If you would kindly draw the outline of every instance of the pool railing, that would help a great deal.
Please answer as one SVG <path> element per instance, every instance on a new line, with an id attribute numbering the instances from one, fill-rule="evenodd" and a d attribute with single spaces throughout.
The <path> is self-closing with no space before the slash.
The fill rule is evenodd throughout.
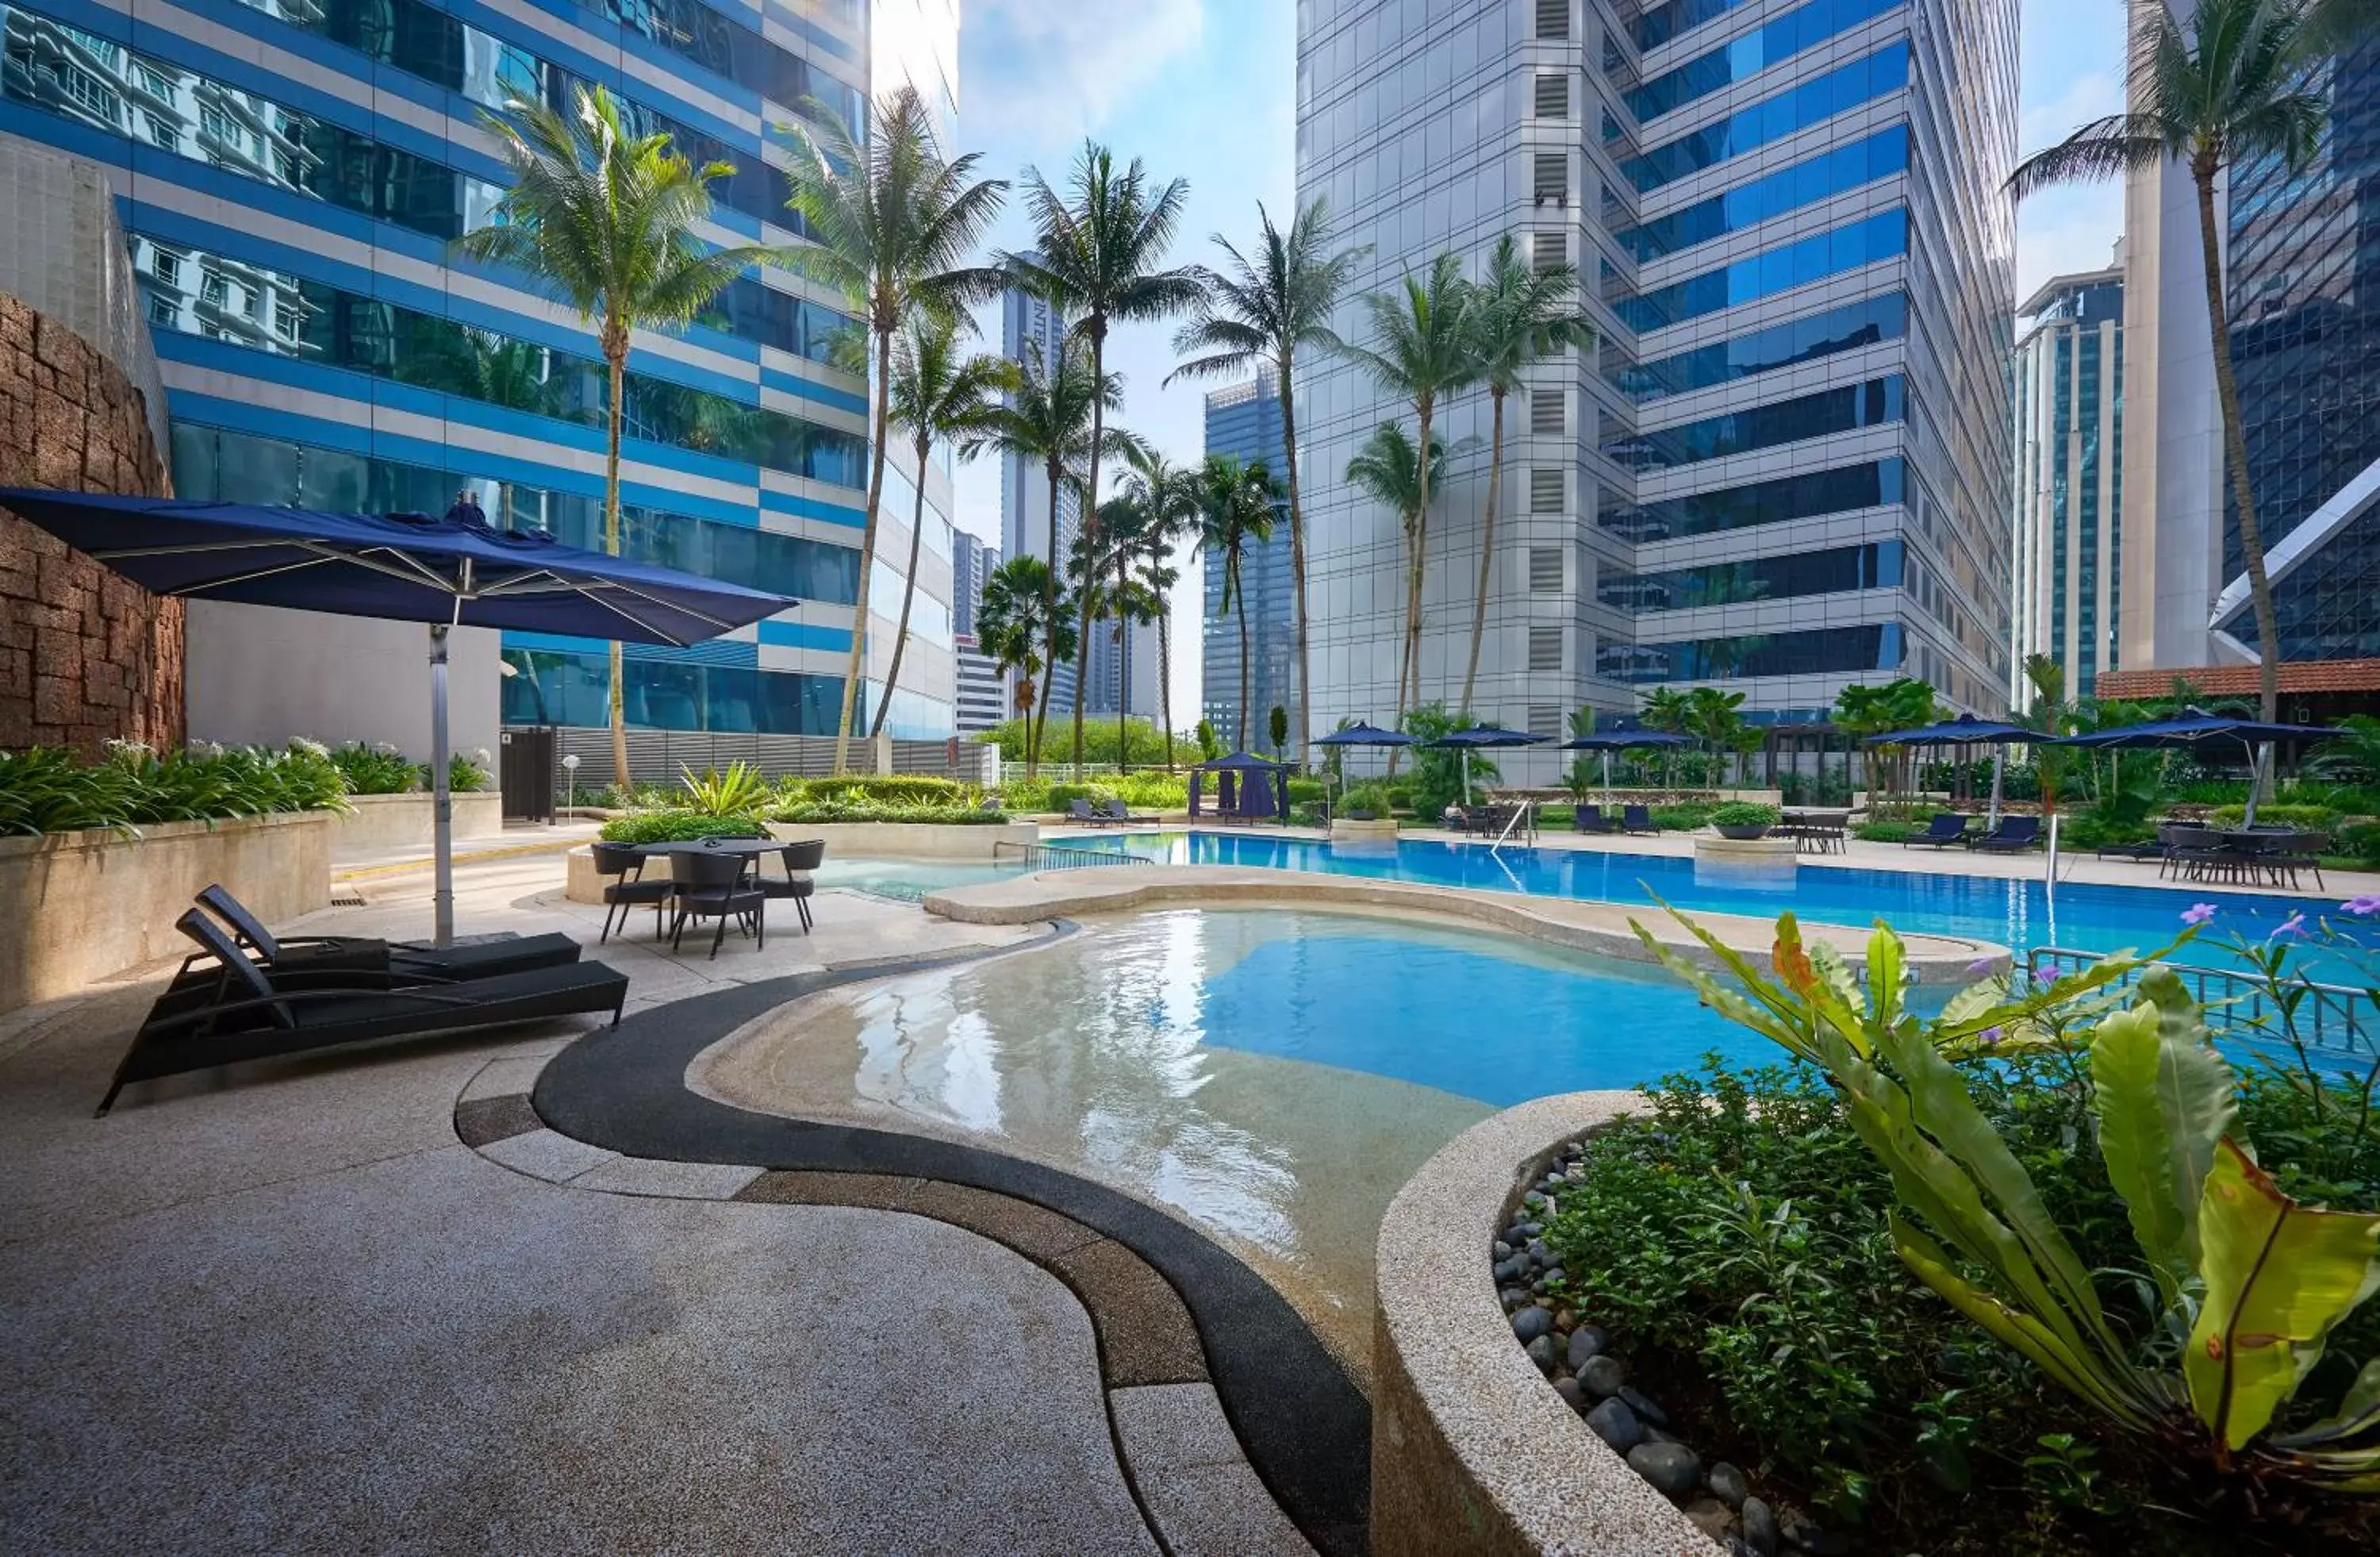
<path id="1" fill-rule="evenodd" d="M 1148 866 L 1153 861 L 1121 850 L 1103 850 L 1035 843 L 1028 844 L 1000 841 L 993 844 L 995 864 L 1014 865 L 1030 871 L 1120 866 Z"/>
<path id="2" fill-rule="evenodd" d="M 2283 988 L 2301 992 L 2292 1011 L 2284 1011 L 2269 985 L 2252 976 L 2231 969 L 2177 964 L 2154 964 L 2179 976 L 2204 1010 L 2210 1028 L 2237 1030 L 2270 1040 L 2286 1040 L 2293 1031 L 2313 1050 L 2368 1057 L 2374 1053 L 2374 1034 L 2357 1014 L 2367 995 L 2359 989 L 2290 978 Z M 2066 978 L 2104 960 L 2103 954 L 2053 946 L 2034 947 L 2025 956 L 2028 976 L 2046 967 Z M 2119 987 L 2130 987 L 2144 969 L 2135 969 L 2118 981 Z"/>

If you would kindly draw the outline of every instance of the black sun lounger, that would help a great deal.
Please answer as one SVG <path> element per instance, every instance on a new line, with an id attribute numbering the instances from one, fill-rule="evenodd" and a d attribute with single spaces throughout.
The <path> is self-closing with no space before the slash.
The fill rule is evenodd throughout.
<path id="1" fill-rule="evenodd" d="M 218 962 L 228 989 L 228 997 L 168 1010 L 164 1000 L 137 1033 L 95 1114 L 103 1116 L 128 1083 L 242 1062 L 369 1041 L 609 1011 L 616 1026 L 627 992 L 628 978 L 599 962 L 575 962 L 456 981 L 391 987 L 391 975 L 355 971 L 346 987 L 330 987 L 328 970 L 318 970 L 301 990 L 279 987 L 216 923 L 193 908 L 176 923 Z"/>
<path id="2" fill-rule="evenodd" d="M 301 988 L 318 976 L 364 972 L 388 975 L 394 984 L 480 978 L 576 963 L 582 950 L 573 937 L 559 933 L 508 937 L 472 944 L 443 948 L 360 938 L 333 937 L 277 938 L 225 887 L 213 883 L 198 894 L 196 902 L 221 922 L 236 946 L 246 949 L 285 990 Z M 231 998 L 219 967 L 192 967 L 203 958 L 194 956 L 176 978 L 171 994 L 178 1000 L 192 996 Z"/>

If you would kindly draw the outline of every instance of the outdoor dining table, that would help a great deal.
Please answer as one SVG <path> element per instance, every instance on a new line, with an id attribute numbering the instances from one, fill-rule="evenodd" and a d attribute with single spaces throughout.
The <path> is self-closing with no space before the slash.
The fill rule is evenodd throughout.
<path id="1" fill-rule="evenodd" d="M 1849 809 L 1834 809 L 1791 808 L 1780 809 L 1779 833 L 1793 838 L 1798 852 L 1842 852 L 1847 849 L 1846 833 L 1850 817 Z"/>
<path id="2" fill-rule="evenodd" d="M 782 850 L 789 845 L 786 840 L 770 838 L 721 838 L 664 841 L 636 845 L 638 854 L 650 858 L 677 854 L 732 853 L 752 858 Z"/>

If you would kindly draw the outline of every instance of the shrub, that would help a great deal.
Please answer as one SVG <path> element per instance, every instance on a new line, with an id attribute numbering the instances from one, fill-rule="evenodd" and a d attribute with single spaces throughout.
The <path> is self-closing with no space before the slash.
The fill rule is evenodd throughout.
<path id="1" fill-rule="evenodd" d="M 450 756 L 448 766 L 448 786 L 451 793 L 477 793 L 488 788 L 491 777 L 487 765 L 492 760 L 482 748 L 472 755 L 455 754 Z M 431 765 L 426 763 L 416 768 L 414 775 L 420 789 L 432 790 L 434 786 Z"/>
<path id="2" fill-rule="evenodd" d="M 615 785 L 609 785 L 590 792 L 585 803 L 592 807 L 608 809 L 666 809 L 675 808 L 683 798 L 683 790 L 657 784 L 631 785 L 625 790 Z"/>
<path id="3" fill-rule="evenodd" d="M 330 760 L 339 771 L 349 794 L 372 796 L 406 793 L 413 788 L 422 771 L 394 746 L 383 743 L 374 746 L 352 743 L 330 752 Z"/>
<path id="4" fill-rule="evenodd" d="M 2380 867 L 2380 823 L 2361 823 L 2341 828 L 2332 841 L 2338 857 L 2355 861 L 2367 867 Z"/>
<path id="5" fill-rule="evenodd" d="M 1735 801 L 1720 804 L 1711 809 L 1709 820 L 1713 825 L 1742 827 L 1777 825 L 1782 819 L 1779 808 L 1768 804 Z"/>
<path id="6" fill-rule="evenodd" d="M 720 817 L 685 808 L 638 811 L 610 820 L 600 832 L 604 842 L 641 844 L 698 840 L 707 837 L 759 837 L 767 835 L 766 829 L 751 817 Z"/>
<path id="7" fill-rule="evenodd" d="M 17 754 L 0 753 L 0 833 L 43 833 L 101 828 L 129 832 L 145 823 L 229 819 L 272 813 L 347 809 L 346 779 L 326 748 L 300 739 L 284 749 L 195 746 L 161 757 L 137 743 L 112 743 L 106 759 L 88 765 L 63 750 L 37 748 Z"/>
<path id="8" fill-rule="evenodd" d="M 941 776 L 911 774 L 876 775 L 845 774 L 806 780 L 787 780 L 781 787 L 781 798 L 789 802 L 795 800 L 834 801 L 856 797 L 877 801 L 913 804 L 954 804 L 965 797 L 965 788 L 954 781 Z"/>
<path id="9" fill-rule="evenodd" d="M 1709 823 L 1715 809 L 1711 805 L 1700 802 L 1682 802 L 1650 808 L 1649 815 L 1658 828 L 1664 831 L 1694 831 Z"/>
<path id="10" fill-rule="evenodd" d="M 1872 821 L 1857 822 L 1851 828 L 1853 835 L 1863 840 L 1883 843 L 1902 843 L 1919 835 L 1923 830 L 1914 823 L 1903 821 Z"/>
<path id="11" fill-rule="evenodd" d="M 777 807 L 769 813 L 771 821 L 784 823 L 886 822 L 891 823 L 960 825 L 1000 824 L 1010 820 L 1005 810 L 987 810 L 961 804 L 916 804 L 859 797 L 822 800 L 801 798 Z"/>
<path id="12" fill-rule="evenodd" d="M 2325 806 L 2276 803 L 2258 807 L 2257 823 L 2326 832 L 2337 829 L 2340 813 Z M 2241 826 L 2245 820 L 2245 805 L 2226 805 L 2216 808 L 2212 818 L 2217 825 Z"/>
<path id="13" fill-rule="evenodd" d="M 1391 814 L 1396 797 L 1389 785 L 1378 780 L 1351 785 L 1338 805 L 1338 814 L 1344 816 L 1358 811 L 1369 811 L 1374 817 L 1386 818 Z"/>

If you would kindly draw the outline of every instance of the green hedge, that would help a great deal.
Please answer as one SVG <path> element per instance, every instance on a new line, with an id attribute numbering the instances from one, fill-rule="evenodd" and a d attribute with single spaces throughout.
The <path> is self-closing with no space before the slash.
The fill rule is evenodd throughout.
<path id="1" fill-rule="evenodd" d="M 2260 806 L 2257 811 L 2257 823 L 2319 831 L 2332 831 L 2339 824 L 2339 812 L 2326 806 L 2280 803 Z M 2218 825 L 2243 825 L 2246 809 L 2241 804 L 2217 807 L 2211 819 Z"/>
<path id="2" fill-rule="evenodd" d="M 966 792 L 961 785 L 950 779 L 932 775 L 859 775 L 846 774 L 806 780 L 785 780 L 780 789 L 785 803 L 855 799 L 913 805 L 929 804 L 953 805 L 961 802 Z"/>
<path id="3" fill-rule="evenodd" d="M 1648 813 L 1658 828 L 1664 831 L 1695 831 L 1710 823 L 1716 807 L 1696 801 L 1653 807 Z"/>
<path id="4" fill-rule="evenodd" d="M 707 837 L 766 837 L 767 830 L 751 819 L 716 817 L 681 808 L 634 812 L 608 821 L 600 831 L 603 841 L 636 845 L 696 840 Z"/>
<path id="5" fill-rule="evenodd" d="M 1896 821 L 1867 821 L 1853 824 L 1852 833 L 1861 840 L 1882 843 L 1904 843 L 1919 835 L 1925 830 L 1912 822 Z"/>
<path id="6" fill-rule="evenodd" d="M 1002 824 L 1010 819 L 1002 810 L 987 810 L 961 804 L 914 804 L 862 798 L 852 799 L 798 800 L 776 808 L 769 813 L 770 821 L 785 823 L 844 823 L 874 822 L 914 824 L 972 825 Z"/>

